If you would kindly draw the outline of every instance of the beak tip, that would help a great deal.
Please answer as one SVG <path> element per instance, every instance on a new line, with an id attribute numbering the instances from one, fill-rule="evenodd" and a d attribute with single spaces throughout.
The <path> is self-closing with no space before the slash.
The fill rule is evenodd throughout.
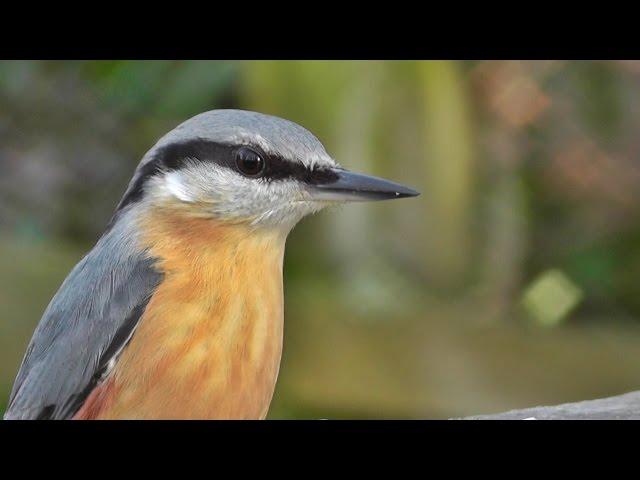
<path id="1" fill-rule="evenodd" d="M 395 193 L 395 198 L 406 198 L 415 197 L 421 195 L 421 193 L 411 188 L 407 187 L 405 187 L 402 191 L 398 192 L 397 190 Z"/>

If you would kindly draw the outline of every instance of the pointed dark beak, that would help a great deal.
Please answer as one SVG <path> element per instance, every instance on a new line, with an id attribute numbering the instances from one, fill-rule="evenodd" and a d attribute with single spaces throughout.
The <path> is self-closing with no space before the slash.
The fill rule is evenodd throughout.
<path id="1" fill-rule="evenodd" d="M 336 201 L 340 202 L 384 200 L 418 196 L 418 192 L 406 186 L 380 178 L 335 168 L 330 170 L 331 176 L 321 183 L 309 185 L 308 190 L 313 200 L 324 201 Z"/>

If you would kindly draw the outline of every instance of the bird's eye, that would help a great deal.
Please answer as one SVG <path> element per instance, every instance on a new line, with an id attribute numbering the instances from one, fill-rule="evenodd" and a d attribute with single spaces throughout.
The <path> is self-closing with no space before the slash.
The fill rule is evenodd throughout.
<path id="1" fill-rule="evenodd" d="M 254 177 L 259 175 L 265 170 L 265 162 L 262 157 L 258 153 L 251 149 L 246 147 L 241 147 L 236 154 L 236 165 L 239 171 L 244 175 Z"/>

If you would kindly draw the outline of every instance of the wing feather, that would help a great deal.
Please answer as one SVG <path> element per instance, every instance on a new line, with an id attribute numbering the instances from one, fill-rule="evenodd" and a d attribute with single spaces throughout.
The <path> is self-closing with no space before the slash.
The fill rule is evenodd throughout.
<path id="1" fill-rule="evenodd" d="M 4 419 L 60 419 L 71 418 L 94 388 L 103 378 L 110 363 L 119 354 L 131 337 L 150 299 L 163 276 L 154 267 L 154 260 L 136 246 L 135 233 L 125 215 L 98 242 L 92 251 L 76 265 L 50 303 L 34 333 L 15 381 Z"/>

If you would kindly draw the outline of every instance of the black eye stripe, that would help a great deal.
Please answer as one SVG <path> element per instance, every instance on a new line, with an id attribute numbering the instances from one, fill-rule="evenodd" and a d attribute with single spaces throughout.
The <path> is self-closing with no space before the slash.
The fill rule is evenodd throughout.
<path id="1" fill-rule="evenodd" d="M 128 205 L 140 200 L 143 195 L 145 185 L 149 179 L 166 171 L 173 171 L 185 168 L 188 163 L 193 161 L 210 162 L 237 171 L 236 160 L 236 154 L 240 148 L 247 147 L 254 150 L 262 156 L 266 163 L 264 172 L 255 177 L 269 181 L 275 181 L 293 178 L 311 184 L 329 183 L 337 179 L 337 175 L 329 169 L 319 168 L 312 170 L 299 163 L 290 161 L 279 156 L 267 155 L 255 146 L 249 146 L 233 145 L 197 139 L 179 143 L 170 144 L 159 149 L 153 158 L 140 169 L 137 179 L 122 199 L 116 211 L 116 213 Z"/>
<path id="2" fill-rule="evenodd" d="M 318 168 L 311 170 L 301 164 L 288 161 L 280 157 L 276 157 L 270 156 L 269 172 L 264 176 L 270 180 L 276 180 L 293 178 L 306 183 L 314 184 L 329 183 L 337 179 L 337 175 L 329 169 L 322 169 Z"/>
<path id="3" fill-rule="evenodd" d="M 193 140 L 187 142 L 172 144 L 161 149 L 152 161 L 158 165 L 157 171 L 164 170 L 177 170 L 184 168 L 186 161 L 198 160 L 204 162 L 211 162 L 227 168 L 236 169 L 236 155 L 240 149 L 247 148 L 254 150 L 265 160 L 266 164 L 265 170 L 261 177 L 271 181 L 293 178 L 310 183 L 329 183 L 338 177 L 328 169 L 316 169 L 312 171 L 300 163 L 290 161 L 277 155 L 268 155 L 260 149 L 254 146 L 239 146 L 201 140 Z"/>
<path id="4" fill-rule="evenodd" d="M 204 162 L 212 162 L 229 168 L 233 168 L 234 153 L 236 149 L 230 145 L 202 140 L 193 140 L 193 141 L 171 144 L 159 149 L 155 156 L 150 162 L 156 163 L 161 169 L 172 171 L 184 168 L 188 161 L 197 160 Z"/>

